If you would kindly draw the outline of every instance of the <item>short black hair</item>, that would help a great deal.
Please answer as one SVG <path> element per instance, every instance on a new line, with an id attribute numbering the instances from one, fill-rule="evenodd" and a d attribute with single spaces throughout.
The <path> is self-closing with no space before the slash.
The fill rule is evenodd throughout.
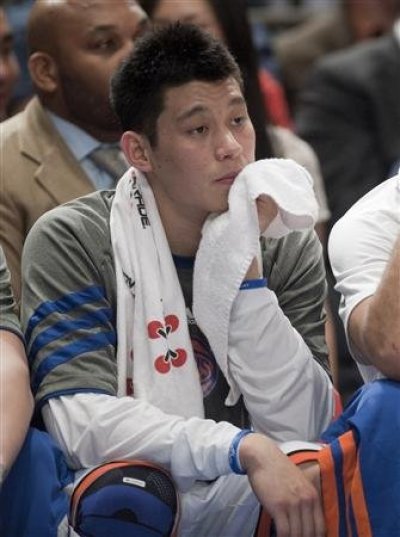
<path id="1" fill-rule="evenodd" d="M 222 34 L 224 42 L 238 64 L 244 81 L 244 95 L 248 108 L 248 112 L 256 134 L 256 160 L 276 156 L 269 131 L 266 127 L 272 123 L 267 109 L 259 79 L 259 63 L 258 51 L 254 45 L 251 26 L 249 21 L 247 0 L 206 0 L 215 16 L 218 27 Z M 141 6 L 147 13 L 150 18 L 154 18 L 154 13 L 162 0 L 141 0 Z M 190 2 L 190 0 L 179 0 L 183 2 Z"/>
<path id="2" fill-rule="evenodd" d="M 157 142 L 156 127 L 157 121 L 163 109 L 165 92 L 172 87 L 177 87 L 193 81 L 214 82 L 224 81 L 230 77 L 236 79 L 243 91 L 243 84 L 240 69 L 225 45 L 194 25 L 178 23 L 153 28 L 137 41 L 133 51 L 116 72 L 111 81 L 111 103 L 124 131 L 131 130 L 146 135 L 153 147 Z"/>

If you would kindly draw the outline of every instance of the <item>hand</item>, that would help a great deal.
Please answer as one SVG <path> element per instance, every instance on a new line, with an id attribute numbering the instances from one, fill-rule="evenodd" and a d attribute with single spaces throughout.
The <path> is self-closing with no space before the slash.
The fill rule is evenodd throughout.
<path id="1" fill-rule="evenodd" d="M 274 442 L 263 435 L 255 433 L 247 436 L 243 439 L 240 448 L 240 459 L 242 466 L 246 471 L 253 490 L 261 504 L 267 511 L 274 521 L 278 537 L 325 537 L 325 527 L 323 513 L 320 498 L 316 489 L 297 467 L 281 452 Z M 312 466 L 312 476 L 316 478 L 316 469 Z"/>
<path id="2" fill-rule="evenodd" d="M 278 214 L 278 206 L 274 200 L 270 196 L 266 195 L 260 195 L 256 200 L 257 209 L 259 222 L 260 234 L 264 233 L 270 224 Z"/>
<path id="3" fill-rule="evenodd" d="M 264 195 L 260 195 L 256 200 L 259 223 L 260 234 L 264 233 L 265 231 L 276 216 L 278 212 L 278 207 L 274 200 L 270 196 Z M 257 279 L 261 277 L 256 258 L 254 258 L 243 280 Z"/>

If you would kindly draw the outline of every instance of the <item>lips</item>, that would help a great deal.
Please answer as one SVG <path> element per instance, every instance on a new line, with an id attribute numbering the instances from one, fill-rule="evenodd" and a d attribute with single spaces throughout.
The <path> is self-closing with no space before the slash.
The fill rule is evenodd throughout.
<path id="1" fill-rule="evenodd" d="M 220 184 L 224 184 L 231 185 L 235 180 L 237 176 L 240 172 L 240 170 L 237 170 L 237 171 L 230 173 L 224 176 L 217 179 L 216 182 Z"/>

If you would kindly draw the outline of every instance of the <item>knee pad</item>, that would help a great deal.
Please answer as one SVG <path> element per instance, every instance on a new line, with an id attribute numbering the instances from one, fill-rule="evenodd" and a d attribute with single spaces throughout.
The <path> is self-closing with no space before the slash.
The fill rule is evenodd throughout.
<path id="1" fill-rule="evenodd" d="M 108 463 L 94 469 L 83 478 L 75 488 L 71 498 L 69 522 L 76 533 L 82 537 L 171 537 L 175 535 L 179 517 L 179 505 L 177 493 L 173 481 L 166 471 L 152 465 L 139 461 Z"/>

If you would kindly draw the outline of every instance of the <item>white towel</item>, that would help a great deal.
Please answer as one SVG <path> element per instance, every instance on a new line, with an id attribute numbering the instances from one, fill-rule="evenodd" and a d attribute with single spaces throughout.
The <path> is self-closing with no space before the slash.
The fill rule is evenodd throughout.
<path id="1" fill-rule="evenodd" d="M 133 378 L 133 396 L 148 401 L 167 413 L 185 417 L 204 416 L 203 399 L 198 370 L 193 353 L 188 330 L 185 303 L 170 250 L 152 191 L 144 175 L 131 167 L 118 183 L 110 217 L 111 235 L 117 280 L 118 396 L 130 394 L 129 384 Z"/>
<path id="2" fill-rule="evenodd" d="M 228 334 L 230 314 L 233 303 L 252 260 L 256 257 L 260 260 L 259 226 L 255 199 L 264 194 L 271 196 L 279 206 L 278 214 L 264 233 L 264 237 L 279 238 L 293 231 L 314 226 L 318 212 L 318 205 L 314 195 L 312 178 L 306 170 L 295 162 L 288 159 L 268 159 L 253 163 L 245 167 L 236 179 L 230 190 L 228 200 L 230 210 L 218 216 L 212 215 L 205 223 L 199 248 L 196 257 L 194 272 L 193 297 L 193 312 L 198 325 L 206 336 L 215 355 L 217 362 L 228 382 L 231 389 L 225 404 L 234 405 L 241 394 L 229 371 L 228 350 Z"/>

